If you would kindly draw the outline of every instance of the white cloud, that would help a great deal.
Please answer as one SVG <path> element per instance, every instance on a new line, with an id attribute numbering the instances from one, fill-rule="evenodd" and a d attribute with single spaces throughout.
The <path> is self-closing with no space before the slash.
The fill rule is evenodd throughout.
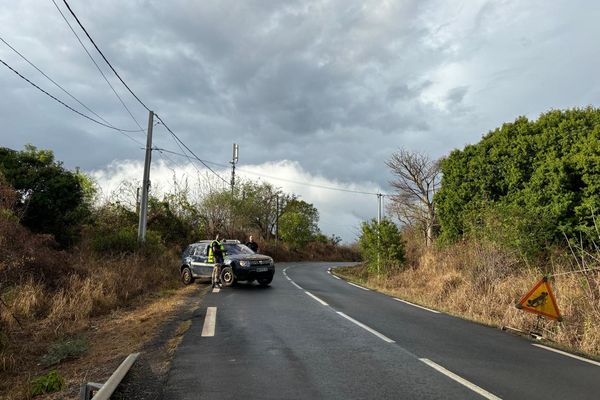
<path id="1" fill-rule="evenodd" d="M 297 162 L 286 160 L 255 165 L 240 165 L 236 170 L 236 179 L 268 182 L 288 193 L 297 195 L 303 200 L 313 204 L 320 211 L 320 228 L 325 235 L 338 235 L 346 242 L 353 242 L 362 221 L 377 217 L 377 200 L 375 195 L 347 192 L 327 189 L 319 186 L 362 192 L 376 193 L 382 190 L 375 182 L 347 183 L 331 180 L 308 172 Z M 194 168 L 191 164 L 179 165 L 159 158 L 154 160 L 151 170 L 152 192 L 159 196 L 174 190 L 174 185 L 188 185 L 194 196 L 200 197 L 210 185 L 222 188 L 226 185 L 204 168 Z M 140 186 L 143 173 L 143 162 L 126 160 L 113 162 L 105 168 L 89 172 L 91 176 L 100 186 L 104 199 L 115 198 L 116 193 L 125 189 L 125 194 L 121 193 L 119 199 L 131 205 L 135 204 L 135 188 Z M 230 169 L 215 169 L 216 173 L 226 179 L 230 178 Z"/>

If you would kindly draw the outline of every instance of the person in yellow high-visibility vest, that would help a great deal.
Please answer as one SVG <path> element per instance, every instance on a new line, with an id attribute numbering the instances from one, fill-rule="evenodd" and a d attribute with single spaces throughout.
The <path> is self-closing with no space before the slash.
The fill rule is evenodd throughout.
<path id="1" fill-rule="evenodd" d="M 224 262 L 224 258 L 226 253 L 223 244 L 219 240 L 219 233 L 217 233 L 214 240 L 210 244 L 208 252 L 208 263 L 214 263 L 212 282 L 212 287 L 214 287 L 218 284 L 221 287 L 220 279 L 221 267 Z"/>

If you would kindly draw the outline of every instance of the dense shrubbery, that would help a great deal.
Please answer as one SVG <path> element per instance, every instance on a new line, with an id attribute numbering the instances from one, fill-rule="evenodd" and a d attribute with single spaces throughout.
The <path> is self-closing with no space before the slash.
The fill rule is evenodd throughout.
<path id="1" fill-rule="evenodd" d="M 363 259 L 368 262 L 370 272 L 389 272 L 400 269 L 404 266 L 405 256 L 404 244 L 401 237 L 399 229 L 394 223 L 387 219 L 383 219 L 379 224 L 374 219 L 370 222 L 363 222 L 361 235 L 359 239 L 359 245 Z"/>
<path id="2" fill-rule="evenodd" d="M 442 163 L 443 180 L 441 189 L 435 196 L 443 239 L 447 242 L 452 242 L 466 235 L 489 238 L 529 256 L 544 250 L 549 245 L 563 241 L 565 237 L 580 236 L 591 237 L 588 233 L 595 233 L 594 216 L 600 203 L 600 110 L 592 108 L 547 112 L 534 122 L 522 117 L 489 133 L 478 143 L 452 152 Z"/>
<path id="3" fill-rule="evenodd" d="M 0 172 L 5 178 L 9 185 L 13 187 L 18 194 L 15 204 L 21 223 L 36 233 L 52 234 L 59 243 L 64 246 L 70 245 L 77 241 L 79 234 L 79 227 L 90 215 L 94 188 L 87 177 L 77 172 L 71 172 L 63 168 L 61 163 L 55 161 L 52 151 L 46 150 L 38 150 L 32 146 L 26 146 L 24 151 L 16 151 L 5 148 L 0 148 Z"/>

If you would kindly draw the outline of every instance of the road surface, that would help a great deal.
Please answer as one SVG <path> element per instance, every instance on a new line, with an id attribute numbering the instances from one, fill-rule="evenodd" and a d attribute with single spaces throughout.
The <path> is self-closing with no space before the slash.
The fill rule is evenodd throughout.
<path id="1" fill-rule="evenodd" d="M 327 270 L 336 263 L 281 263 L 270 288 L 242 284 L 207 295 L 175 355 L 165 388 L 165 399 L 483 399 L 600 399 L 600 364 L 578 359 L 537 346 L 532 342 L 498 330 L 418 307 L 348 283 L 333 276 Z"/>

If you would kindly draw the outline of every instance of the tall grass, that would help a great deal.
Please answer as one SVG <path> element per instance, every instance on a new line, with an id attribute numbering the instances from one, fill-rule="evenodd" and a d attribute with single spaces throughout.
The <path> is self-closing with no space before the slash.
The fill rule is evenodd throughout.
<path id="1" fill-rule="evenodd" d="M 0 373 L 17 373 L 20 359 L 27 356 L 36 357 L 36 353 L 45 349 L 35 349 L 40 343 L 52 341 L 64 335 L 74 333 L 86 327 L 91 317 L 109 313 L 113 310 L 131 305 L 136 299 L 145 294 L 176 287 L 178 283 L 177 254 L 164 248 L 147 251 L 148 249 L 123 255 L 98 254 L 91 245 L 83 241 L 80 247 L 68 252 L 57 250 L 50 238 L 30 233 L 9 214 L 0 215 L 0 337 Z"/>
<path id="2" fill-rule="evenodd" d="M 472 240 L 461 242 L 442 249 L 412 249 L 417 256 L 405 270 L 383 276 L 368 274 L 366 268 L 342 271 L 366 284 L 402 298 L 456 315 L 495 326 L 509 326 L 524 330 L 541 330 L 544 336 L 567 347 L 600 356 L 600 271 L 557 275 L 551 282 L 564 321 L 560 323 L 545 319 L 538 322 L 537 316 L 517 309 L 514 304 L 546 273 L 559 274 L 581 269 L 581 257 L 578 265 L 568 251 L 556 252 L 538 264 L 532 264 L 490 242 Z M 600 255 L 589 254 L 584 258 L 587 268 L 600 268 Z"/>

